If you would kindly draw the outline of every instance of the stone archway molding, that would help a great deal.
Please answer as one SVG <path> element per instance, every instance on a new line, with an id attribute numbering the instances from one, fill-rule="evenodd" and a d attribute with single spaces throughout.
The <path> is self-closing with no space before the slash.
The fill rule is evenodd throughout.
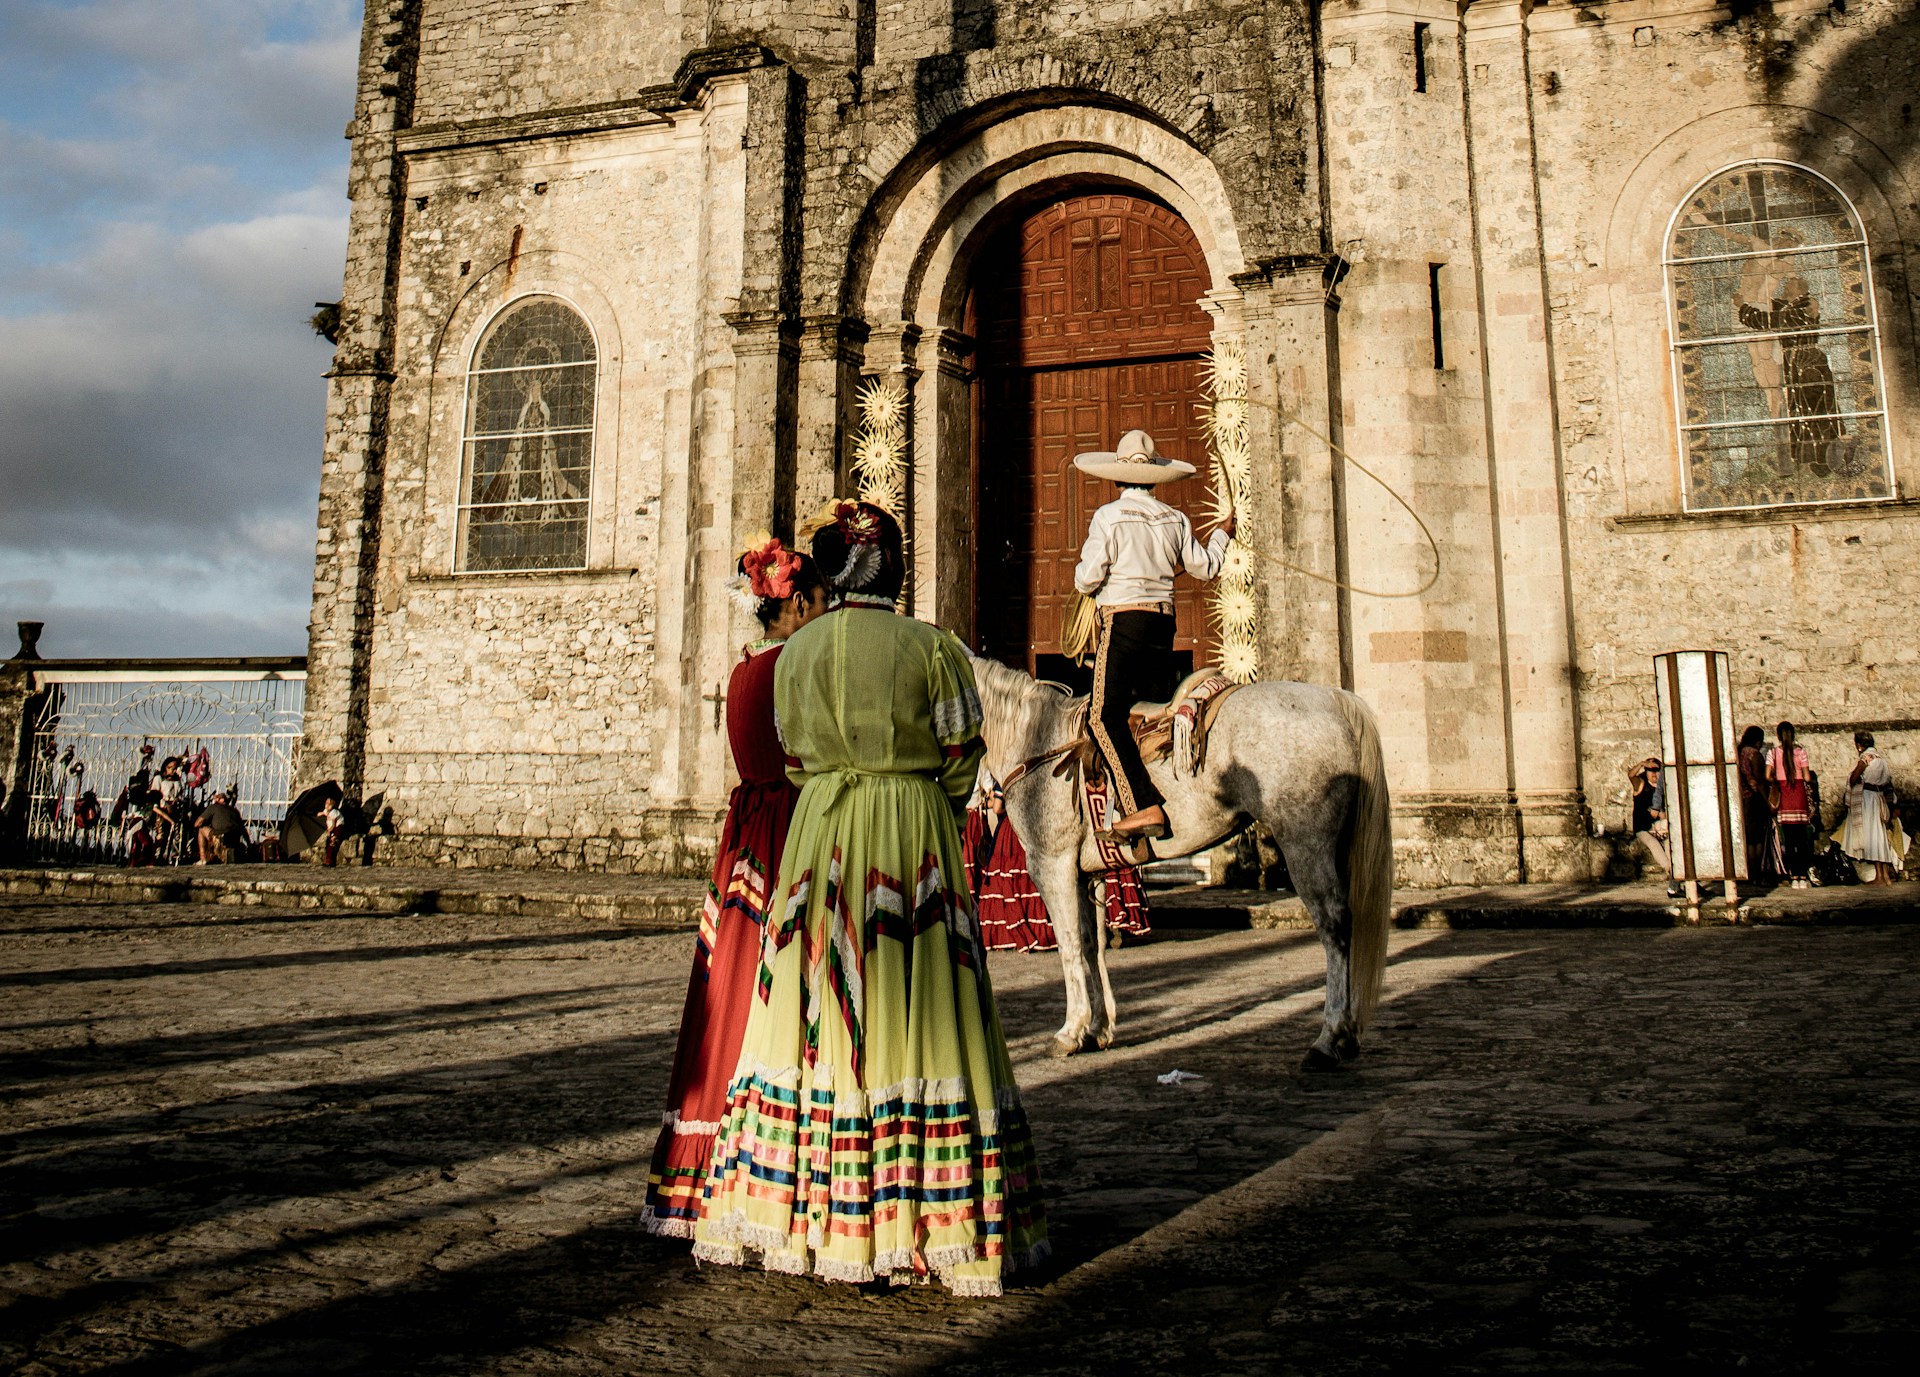
<path id="1" fill-rule="evenodd" d="M 1748 160 L 1779 161 L 1807 167 L 1836 184 L 1861 215 L 1870 238 L 1878 246 L 1903 244 L 1909 236 L 1900 209 L 1914 202 L 1914 194 L 1896 162 L 1856 128 L 1822 112 L 1804 107 L 1741 105 L 1702 115 L 1675 129 L 1652 146 L 1622 182 L 1609 215 L 1604 242 L 1607 268 L 1614 273 L 1629 272 L 1650 263 L 1657 269 L 1664 256 L 1667 228 L 1674 209 L 1688 190 L 1716 171 Z"/>
<path id="2" fill-rule="evenodd" d="M 877 187 L 887 184 L 913 156 L 925 151 L 926 133 L 980 116 L 994 104 L 1019 100 L 1030 109 L 1035 100 L 1064 103 L 1106 100 L 1138 108 L 1170 128 L 1189 128 L 1196 106 L 1190 91 L 1158 79 L 1147 66 L 1047 53 L 1034 53 L 1011 58 L 989 49 L 967 55 L 954 79 L 935 96 L 918 101 L 914 124 L 896 129 L 872 147 L 858 170 Z"/>
<path id="3" fill-rule="evenodd" d="M 966 257 L 982 221 L 997 207 L 1042 183 L 1067 178 L 1101 178 L 1131 183 L 1166 201 L 1193 228 L 1217 288 L 1246 268 L 1226 186 L 1211 160 L 1185 140 L 1141 116 L 1113 108 L 1078 105 L 1027 111 L 983 128 L 916 174 L 882 229 L 864 281 L 853 296 L 865 321 L 877 327 L 898 322 L 923 325 L 955 324 L 960 296 L 952 284 L 965 278 Z"/>

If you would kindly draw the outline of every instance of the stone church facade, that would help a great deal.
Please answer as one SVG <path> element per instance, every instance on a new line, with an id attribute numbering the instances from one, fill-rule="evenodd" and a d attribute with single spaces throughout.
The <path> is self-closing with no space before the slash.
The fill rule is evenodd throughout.
<path id="1" fill-rule="evenodd" d="M 1657 744 L 1650 656 L 1674 648 L 1728 649 L 1741 722 L 1796 718 L 1829 781 L 1845 778 L 1847 730 L 1867 723 L 1907 770 L 1920 680 L 1912 475 L 1920 450 L 1914 289 L 1920 284 L 1920 16 L 1911 0 L 1594 0 L 369 0 L 351 144 L 352 226 L 324 459 L 302 771 L 387 795 L 398 830 L 385 857 L 677 872 L 701 867 L 730 781 L 720 697 L 750 628 L 721 590 L 735 549 L 847 488 L 862 383 L 895 378 L 909 398 L 913 610 L 1012 660 L 1047 668 L 1046 600 L 1089 497 L 1059 478 L 1066 456 L 1141 422 L 1199 463 L 1199 353 L 1229 339 L 1247 356 L 1262 673 L 1351 686 L 1374 706 L 1386 741 L 1403 881 L 1572 880 L 1606 870 L 1625 766 Z M 1433 534 L 1436 566 L 1413 521 L 1331 441 L 1408 499 Z"/>

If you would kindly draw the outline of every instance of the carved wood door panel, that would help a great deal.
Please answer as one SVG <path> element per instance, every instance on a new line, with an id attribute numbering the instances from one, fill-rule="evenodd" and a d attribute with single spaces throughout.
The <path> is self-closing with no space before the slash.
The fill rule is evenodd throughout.
<path id="1" fill-rule="evenodd" d="M 1056 651 L 1071 597 L 1073 572 L 1093 509 L 1119 495 L 1115 485 L 1080 474 L 1070 463 L 1075 452 L 1112 449 L 1126 430 L 1146 429 L 1164 454 L 1196 464 L 1201 474 L 1160 490 L 1159 496 L 1197 518 L 1205 504 L 1206 444 L 1196 405 L 1202 398 L 1198 356 L 1209 343 L 1210 325 L 1196 301 L 1209 285 L 1203 256 L 1183 220 L 1164 207 L 1138 196 L 1099 192 L 1057 201 L 1002 231 L 983 252 L 975 278 L 975 320 L 979 343 L 977 622 L 984 652 L 1033 672 Z M 1207 632 L 1201 584 L 1184 577 L 1176 583 L 1177 650 L 1204 659 Z"/>
<path id="2" fill-rule="evenodd" d="M 1200 388 L 1198 360 L 1188 359 L 1008 372 L 992 375 L 983 416 L 985 435 L 980 461 L 982 634 L 986 652 L 1033 671 L 1039 656 L 1056 651 L 1071 599 L 1073 573 L 1093 510 L 1119 495 L 1115 485 L 1086 475 L 1071 465 L 1074 453 L 1110 448 L 1127 429 L 1147 429 L 1165 454 L 1191 461 L 1204 454 L 1203 433 L 1192 403 Z M 1206 631 L 1202 584 L 1184 577 L 1176 582 L 1177 649 L 1202 655 Z M 1206 502 L 1202 477 L 1161 488 L 1158 495 L 1199 522 Z"/>

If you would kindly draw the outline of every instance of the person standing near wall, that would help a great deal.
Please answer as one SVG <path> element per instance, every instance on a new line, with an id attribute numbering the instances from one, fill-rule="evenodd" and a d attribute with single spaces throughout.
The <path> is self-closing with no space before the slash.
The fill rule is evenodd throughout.
<path id="1" fill-rule="evenodd" d="M 1810 779 L 1810 767 L 1807 752 L 1796 744 L 1796 729 L 1790 721 L 1781 721 L 1776 726 L 1777 745 L 1767 756 L 1768 801 L 1776 819 L 1784 868 L 1793 889 L 1808 888 L 1815 830 Z"/>
<path id="2" fill-rule="evenodd" d="M 901 530 L 891 514 L 867 502 L 835 501 L 809 525 L 812 557 L 833 593 L 833 606 L 790 638 L 776 670 L 773 703 L 790 779 L 800 788 L 774 888 L 754 995 L 702 1191 L 694 1258 L 848 1282 L 932 1277 L 958 1296 L 1000 1295 L 1005 1275 L 1041 1260 L 1050 1250 L 1032 1140 L 995 1004 L 965 873 L 957 822 L 983 759 L 982 712 L 967 651 L 952 634 L 895 611 L 906 571 Z"/>
<path id="3" fill-rule="evenodd" d="M 1738 777 L 1748 878 L 1755 881 L 1770 873 L 1778 873 L 1774 855 L 1772 811 L 1768 803 L 1767 769 L 1764 731 L 1759 725 L 1751 725 L 1743 732 L 1738 752 Z"/>
<path id="4" fill-rule="evenodd" d="M 748 644 L 731 674 L 724 700 L 729 746 L 741 781 L 732 791 L 704 901 L 659 1138 L 654 1149 L 641 1217 L 642 1227 L 661 1236 L 691 1238 L 701 1214 L 702 1188 L 746 1027 L 777 873 L 799 789 L 789 780 L 774 711 L 774 680 L 779 657 L 788 638 L 826 610 L 826 587 L 811 559 L 763 532 L 737 559 L 729 595 L 761 624 L 762 636 Z"/>
<path id="5" fill-rule="evenodd" d="M 1892 806 L 1893 790 L 1890 766 L 1878 752 L 1872 732 L 1861 731 L 1854 734 L 1857 758 L 1849 776 L 1848 809 L 1841 837 L 1841 849 L 1854 860 L 1865 884 L 1891 885 L 1893 872 L 1903 868 L 1903 846 L 1897 845 Z"/>

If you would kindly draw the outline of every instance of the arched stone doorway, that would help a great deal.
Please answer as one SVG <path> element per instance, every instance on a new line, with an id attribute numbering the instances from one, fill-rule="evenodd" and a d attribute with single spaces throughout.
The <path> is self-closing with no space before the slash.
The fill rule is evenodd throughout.
<path id="1" fill-rule="evenodd" d="M 1116 494 L 1112 485 L 1081 475 L 1070 462 L 1076 452 L 1111 448 L 1127 429 L 1147 429 L 1164 454 L 1193 463 L 1202 473 L 1159 494 L 1198 520 L 1205 505 L 1208 462 L 1198 404 L 1202 401 L 1201 358 L 1214 326 L 1200 302 L 1212 285 L 1204 252 L 1183 217 L 1137 188 L 1075 186 L 1025 211 L 994 230 L 973 262 L 966 329 L 975 339 L 976 598 L 974 623 L 983 652 L 1046 677 L 1075 682 L 1078 676 L 1057 651 L 1072 592 L 1072 573 L 1091 512 Z M 1204 660 L 1207 625 L 1200 586 L 1184 578 L 1177 587 L 1178 654 L 1189 664 Z"/>

